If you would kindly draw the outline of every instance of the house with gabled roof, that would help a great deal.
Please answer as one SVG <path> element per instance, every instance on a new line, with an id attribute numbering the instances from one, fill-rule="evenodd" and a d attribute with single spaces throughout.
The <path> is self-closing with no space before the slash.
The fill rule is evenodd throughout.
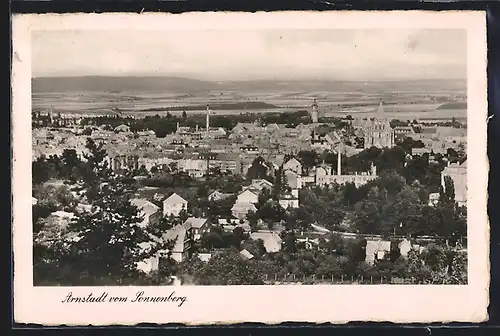
<path id="1" fill-rule="evenodd" d="M 231 212 L 234 217 L 239 219 L 241 220 L 245 219 L 247 214 L 251 211 L 253 212 L 257 212 L 257 209 L 253 203 L 249 202 L 236 202 L 231 209 Z"/>
<path id="2" fill-rule="evenodd" d="M 171 258 L 178 262 L 181 262 L 189 257 L 190 250 L 192 246 L 192 229 L 183 225 L 178 225 L 167 231 L 163 236 L 164 241 L 175 239 L 174 245 L 171 251 Z"/>
<path id="3" fill-rule="evenodd" d="M 258 203 L 259 197 L 258 193 L 257 191 L 253 191 L 247 188 L 239 194 L 238 194 L 237 198 L 236 203 L 250 203 L 254 204 Z"/>
<path id="4" fill-rule="evenodd" d="M 170 251 L 168 250 L 159 250 L 152 256 L 142 261 L 137 263 L 137 268 L 147 274 L 158 270 L 162 261 L 168 258 L 168 254 L 170 253 L 170 258 L 180 263 L 190 257 L 193 239 L 192 229 L 188 226 L 178 224 L 163 234 L 161 239 L 157 241 L 153 239 L 149 242 L 140 243 L 140 247 L 144 252 L 154 247 L 157 243 L 173 241 L 173 245 Z"/>
<path id="5" fill-rule="evenodd" d="M 176 193 L 173 193 L 173 194 L 163 201 L 163 215 L 166 216 L 179 216 L 179 215 L 182 210 L 186 210 L 187 211 L 188 206 L 188 202 L 183 198 Z"/>
<path id="6" fill-rule="evenodd" d="M 203 218 L 189 217 L 183 224 L 186 229 L 190 229 L 192 230 L 193 238 L 195 241 L 201 239 L 201 236 L 205 233 L 209 232 L 211 225 L 209 221 L 205 218 Z"/>
<path id="7" fill-rule="evenodd" d="M 302 176 L 293 171 L 289 170 L 284 173 L 286 182 L 289 188 L 294 189 L 301 189 L 302 187 Z"/>
<path id="8" fill-rule="evenodd" d="M 142 223 L 140 224 L 142 227 L 146 227 L 150 225 L 158 224 L 162 217 L 162 213 L 161 208 L 149 201 L 145 199 L 134 198 L 136 199 L 130 199 L 130 203 L 138 208 L 140 214 L 143 219 Z"/>
<path id="9" fill-rule="evenodd" d="M 254 240 L 262 239 L 265 248 L 268 253 L 280 252 L 282 245 L 282 240 L 279 235 L 274 232 L 270 231 L 260 231 L 258 232 L 254 232 L 250 234 L 250 238 Z"/>
<path id="10" fill-rule="evenodd" d="M 285 163 L 283 166 L 283 170 L 286 171 L 292 171 L 299 175 L 303 174 L 302 173 L 302 164 L 296 158 L 292 158 L 286 162 Z"/>
<path id="11" fill-rule="evenodd" d="M 208 195 L 208 200 L 213 201 L 217 201 L 228 198 L 229 197 L 233 195 L 229 193 L 223 193 L 217 190 L 216 190 L 214 191 Z"/>
<path id="12" fill-rule="evenodd" d="M 273 185 L 272 183 L 264 179 L 254 179 L 250 185 L 246 186 L 243 187 L 243 191 L 248 190 L 249 190 L 258 195 L 263 189 L 267 189 L 268 191 L 272 191 Z"/>

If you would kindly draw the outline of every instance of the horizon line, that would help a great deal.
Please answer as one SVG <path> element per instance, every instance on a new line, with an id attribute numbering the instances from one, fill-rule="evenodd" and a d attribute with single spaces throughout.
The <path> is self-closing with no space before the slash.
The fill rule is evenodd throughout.
<path id="1" fill-rule="evenodd" d="M 390 78 L 368 79 L 349 79 L 345 78 L 343 79 L 303 77 L 287 78 L 273 78 L 239 79 L 201 79 L 188 76 L 161 74 L 163 75 L 147 74 L 131 74 L 127 75 L 111 74 L 92 74 L 88 75 L 51 75 L 31 76 L 32 79 L 70 78 L 103 77 L 126 78 L 137 78 L 141 77 L 146 78 L 174 78 L 210 82 L 241 82 L 264 81 L 314 81 L 319 82 L 323 81 L 340 82 L 383 82 L 416 81 L 447 80 L 460 81 L 467 81 L 467 78 L 443 78 L 439 77 L 433 78 Z"/>

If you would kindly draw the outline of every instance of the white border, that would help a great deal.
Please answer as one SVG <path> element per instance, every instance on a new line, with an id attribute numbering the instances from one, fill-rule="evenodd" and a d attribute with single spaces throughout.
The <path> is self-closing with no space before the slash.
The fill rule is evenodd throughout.
<path id="1" fill-rule="evenodd" d="M 212 13 L 164 14 L 129 14 L 19 15 L 13 17 L 13 161 L 13 191 L 14 295 L 14 316 L 16 322 L 37 323 L 48 325 L 98 325 L 115 324 L 128 325 L 144 322 L 201 324 L 251 322 L 277 323 L 285 321 L 322 322 L 344 323 L 350 321 L 433 322 L 479 322 L 487 319 L 489 279 L 489 227 L 486 210 L 488 165 L 486 150 L 487 87 L 486 72 L 486 21 L 484 12 L 343 12 Z M 186 29 L 244 29 L 256 27 L 263 29 L 346 29 L 375 28 L 398 29 L 433 28 L 466 29 L 468 33 L 468 189 L 469 284 L 465 286 L 396 286 L 376 285 L 296 286 L 148 287 L 142 289 L 148 294 L 167 295 L 174 289 L 178 295 L 188 296 L 188 300 L 180 309 L 173 304 L 82 304 L 61 304 L 67 292 L 83 295 L 90 292 L 99 293 L 105 290 L 112 295 L 132 295 L 139 289 L 130 287 L 72 288 L 33 288 L 32 280 L 31 181 L 31 122 L 31 55 L 30 34 L 32 30 L 91 29 L 131 29 L 135 30 Z"/>

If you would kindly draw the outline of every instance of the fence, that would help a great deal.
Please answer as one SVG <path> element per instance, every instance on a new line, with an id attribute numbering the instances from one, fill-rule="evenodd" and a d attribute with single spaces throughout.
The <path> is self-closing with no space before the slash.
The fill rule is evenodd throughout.
<path id="1" fill-rule="evenodd" d="M 280 275 L 276 274 L 272 276 L 266 274 L 264 277 L 264 282 L 271 285 L 290 284 L 365 284 L 409 284 L 442 284 L 440 283 L 434 283 L 430 280 L 428 281 L 419 281 L 413 278 L 385 277 L 361 276 L 345 276 L 337 277 L 333 276 L 301 275 L 290 274 L 286 275 Z"/>

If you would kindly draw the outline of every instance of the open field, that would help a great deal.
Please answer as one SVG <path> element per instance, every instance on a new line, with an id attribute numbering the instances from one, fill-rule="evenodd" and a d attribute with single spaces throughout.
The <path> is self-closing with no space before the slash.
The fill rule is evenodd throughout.
<path id="1" fill-rule="evenodd" d="M 170 77 L 166 84 L 156 78 L 150 82 L 143 78 L 136 79 L 138 83 L 126 78 L 104 81 L 96 81 L 91 78 L 81 84 L 81 78 L 63 80 L 46 78 L 33 80 L 32 108 L 40 110 L 48 110 L 52 108 L 54 112 L 86 114 L 108 114 L 117 109 L 124 114 L 138 116 L 172 113 L 180 113 L 185 110 L 189 114 L 204 113 L 206 104 L 210 104 L 215 114 L 226 114 L 284 112 L 310 108 L 313 99 L 317 99 L 322 114 L 326 116 L 347 115 L 367 117 L 375 112 L 380 100 L 384 101 L 386 113 L 391 117 L 410 118 L 441 118 L 466 117 L 465 85 L 455 81 L 435 82 L 420 81 L 412 82 L 299 82 L 267 81 L 212 83 L 180 78 L 178 83 Z M 65 90 L 62 84 L 68 85 Z"/>

